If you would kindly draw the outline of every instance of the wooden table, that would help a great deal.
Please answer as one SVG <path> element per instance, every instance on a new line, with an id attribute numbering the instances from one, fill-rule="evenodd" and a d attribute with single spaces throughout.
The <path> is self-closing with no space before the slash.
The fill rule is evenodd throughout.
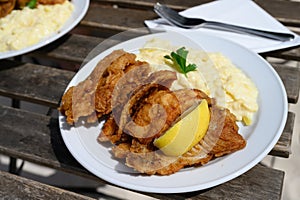
<path id="1" fill-rule="evenodd" d="M 39 199 L 53 199 L 57 197 L 64 199 L 89 199 L 89 197 L 73 192 L 47 185 L 15 175 L 17 171 L 15 164 L 16 159 L 20 159 L 99 181 L 102 185 L 104 181 L 94 176 L 85 169 L 73 158 L 64 144 L 59 131 L 56 109 L 59 105 L 60 99 L 67 85 L 74 75 L 89 52 L 101 42 L 117 33 L 134 28 L 144 27 L 143 20 L 158 18 L 152 10 L 155 0 L 92 0 L 87 14 L 80 24 L 68 34 L 54 43 L 30 53 L 10 59 L 0 60 L 0 95 L 11 99 L 11 106 L 0 105 L 0 154 L 11 157 L 10 169 L 11 173 L 0 171 L 0 199 Z M 253 168 L 237 178 L 213 188 L 196 192 L 166 195 L 145 193 L 146 195 L 161 199 L 280 199 L 284 178 L 284 172 L 266 167 L 259 163 Z M 261 54 L 268 60 L 275 58 L 282 59 L 281 63 L 270 62 L 282 79 L 287 91 L 289 103 L 293 104 L 298 101 L 300 81 L 300 47 Z M 273 0 L 260 0 L 255 1 L 277 19 L 296 32 L 300 32 L 300 2 Z M 269 155 L 289 158 L 295 114 L 289 111 L 287 123 L 280 139 Z M 208 2 L 208 0 L 192 0 L 184 2 L 180 0 L 165 0 L 164 2 L 176 9 L 181 10 L 189 7 Z M 49 112 L 44 115 L 23 109 L 19 104 L 24 101 L 49 107 Z M 290 66 L 287 61 L 293 61 L 298 63 L 298 67 Z"/>

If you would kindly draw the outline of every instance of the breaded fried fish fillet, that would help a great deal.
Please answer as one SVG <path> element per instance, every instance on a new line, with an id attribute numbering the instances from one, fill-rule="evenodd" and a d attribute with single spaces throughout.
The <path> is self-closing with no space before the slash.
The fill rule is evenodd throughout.
<path id="1" fill-rule="evenodd" d="M 132 104 L 132 116 L 131 120 L 127 121 L 120 135 L 116 133 L 120 130 L 117 124 L 112 117 L 107 120 L 98 139 L 103 142 L 103 135 L 115 144 L 112 151 L 115 157 L 125 159 L 126 164 L 141 173 L 166 175 L 174 173 L 187 166 L 203 165 L 212 159 L 245 148 L 246 142 L 238 132 L 238 128 L 235 117 L 229 110 L 217 107 L 213 99 L 209 98 L 205 93 L 195 89 L 184 89 L 173 91 L 155 84 L 150 84 L 146 90 L 142 90 L 145 95 L 139 95 L 139 101 L 135 101 L 134 106 Z M 180 157 L 174 157 L 166 156 L 153 145 L 154 139 L 160 136 L 171 127 L 182 114 L 191 107 L 199 103 L 202 99 L 206 99 L 210 105 L 211 119 L 209 128 L 204 138 L 189 151 Z M 159 104 L 163 109 L 155 108 Z"/>
<path id="2" fill-rule="evenodd" d="M 80 117 L 87 117 L 87 121 L 90 123 L 96 122 L 98 118 L 102 116 L 111 112 L 111 97 L 114 87 L 120 78 L 125 74 L 127 69 L 131 69 L 143 65 L 148 65 L 147 63 L 141 62 L 135 62 L 135 54 L 128 53 L 122 50 L 116 50 L 110 54 L 100 61 L 92 72 L 85 80 L 81 82 L 77 85 L 69 88 L 67 92 L 63 95 L 61 105 L 58 110 L 67 117 L 67 121 L 70 125 L 78 121 Z"/>
<path id="3" fill-rule="evenodd" d="M 10 12 L 14 9 L 16 2 L 16 0 L 8 0 L 4 1 L 0 1 L 0 18 L 4 17 L 10 13 L 12 13 Z"/>
<path id="4" fill-rule="evenodd" d="M 124 112 L 128 112 L 130 116 L 126 115 L 126 119 L 119 123 L 115 122 L 119 119 L 112 116 L 105 122 L 98 139 L 100 142 L 109 141 L 116 143 L 122 141 L 129 136 L 135 137 L 140 142 L 146 144 L 150 142 L 161 135 L 174 124 L 177 119 L 188 109 L 198 104 L 202 99 L 206 99 L 210 105 L 215 101 L 209 97 L 206 94 L 199 90 L 189 89 L 183 89 L 175 91 L 170 91 L 169 89 L 158 84 L 147 84 L 141 89 L 139 91 L 137 97 L 135 96 L 124 108 Z M 167 73 L 162 71 L 160 74 Z"/>
<path id="5" fill-rule="evenodd" d="M 134 114 L 131 121 L 128 122 L 125 127 L 125 132 L 128 133 L 139 140 L 142 143 L 146 144 L 150 142 L 155 138 L 160 136 L 173 125 L 176 120 L 186 111 L 190 108 L 200 103 L 201 99 L 208 99 L 209 104 L 211 102 L 210 98 L 205 94 L 199 90 L 185 89 L 174 91 L 164 88 L 166 89 L 155 90 L 146 98 L 141 102 L 140 101 L 141 106 L 139 108 Z"/>
<path id="6" fill-rule="evenodd" d="M 149 71 L 142 68 L 148 68 L 145 66 L 134 69 L 127 73 L 125 78 L 121 79 L 116 86 L 116 89 L 113 96 L 112 95 L 113 101 L 113 110 L 109 118 L 105 123 L 102 129 L 102 133 L 99 135 L 98 140 L 103 142 L 110 140 L 113 144 L 119 140 L 125 140 L 122 137 L 123 132 L 126 125 L 131 119 L 138 108 L 143 105 L 142 101 L 146 98 L 155 90 L 162 89 L 166 89 L 170 87 L 176 78 L 176 73 L 171 71 L 163 70 L 149 74 Z M 144 74 L 144 76 L 140 75 Z"/>
<path id="7" fill-rule="evenodd" d="M 63 95 L 61 105 L 59 109 L 67 118 L 67 122 L 70 124 L 77 122 L 82 117 L 86 118 L 88 123 L 96 122 L 100 117 L 107 116 L 106 120 L 98 137 L 98 142 L 110 142 L 115 145 L 112 149 L 112 153 L 116 158 L 124 160 L 126 165 L 134 169 L 138 172 L 148 174 L 168 175 L 176 172 L 185 167 L 191 166 L 204 165 L 212 159 L 228 154 L 241 149 L 245 147 L 246 142 L 238 132 L 239 130 L 237 125 L 235 116 L 227 109 L 221 108 L 216 105 L 215 100 L 209 97 L 203 92 L 197 89 L 188 89 L 170 90 L 171 86 L 177 78 L 176 72 L 165 70 L 152 72 L 152 70 L 148 63 L 135 60 L 136 55 L 120 50 L 116 50 L 99 62 L 92 72 L 86 79 L 75 86 L 69 88 L 67 92 Z M 208 103 L 210 114 L 210 120 L 209 127 L 203 139 L 197 144 L 192 147 L 189 151 L 178 157 L 167 156 L 154 145 L 153 141 L 162 135 L 188 112 L 199 104 L 204 98 Z"/>

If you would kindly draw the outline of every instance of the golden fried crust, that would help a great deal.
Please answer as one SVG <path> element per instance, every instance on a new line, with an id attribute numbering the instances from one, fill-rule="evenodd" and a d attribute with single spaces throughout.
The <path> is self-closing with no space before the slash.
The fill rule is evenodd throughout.
<path id="1" fill-rule="evenodd" d="M 67 118 L 67 122 L 70 124 L 77 122 L 80 117 L 87 117 L 93 115 L 95 112 L 95 94 L 99 80 L 103 75 L 105 70 L 114 62 L 127 53 L 121 49 L 114 51 L 99 62 L 92 72 L 85 80 L 81 82 L 76 86 L 69 88 L 67 92 L 63 95 L 61 105 L 59 109 Z M 93 122 L 98 118 L 91 117 L 89 122 Z"/>
<path id="2" fill-rule="evenodd" d="M 95 108 L 98 114 L 98 117 L 110 113 L 112 110 L 112 96 L 114 91 L 117 84 L 120 80 L 124 75 L 125 75 L 127 67 L 131 69 L 140 65 L 146 65 L 146 63 L 141 63 L 135 64 L 135 60 L 136 56 L 133 54 L 126 53 L 113 62 L 104 72 L 98 83 L 95 95 Z"/>
<path id="3" fill-rule="evenodd" d="M 146 144 L 152 142 L 153 139 L 158 137 L 164 133 L 168 129 L 169 129 L 182 114 L 191 107 L 199 103 L 203 99 L 207 99 L 207 100 L 211 106 L 213 102 L 206 94 L 199 90 L 184 89 L 175 91 L 171 91 L 163 85 L 158 84 L 160 77 L 164 77 L 170 81 L 164 80 L 166 85 L 170 86 L 174 79 L 172 71 L 160 71 L 159 72 L 151 74 L 152 77 L 159 75 L 155 80 L 154 83 L 144 85 L 131 95 L 128 95 L 127 100 L 130 96 L 129 102 L 125 104 L 119 112 L 121 116 L 119 116 L 115 113 L 105 122 L 100 134 L 99 138 L 106 141 L 110 140 L 112 143 L 116 143 L 125 135 L 129 135 L 137 138 L 142 143 Z"/>
<path id="4" fill-rule="evenodd" d="M 10 12 L 14 9 L 16 2 L 16 0 L 9 0 L 1 2 L 0 3 L 0 18 L 4 17 L 9 14 L 10 14 Z"/>
<path id="5" fill-rule="evenodd" d="M 124 108 L 124 106 L 128 103 L 131 98 L 139 89 L 144 83 L 147 78 L 151 72 L 151 69 L 148 63 L 144 62 L 136 61 L 135 63 L 129 66 L 125 69 L 125 73 L 123 77 L 119 80 L 115 86 L 112 96 L 112 100 L 113 116 L 118 123 L 120 121 L 121 113 Z"/>
<path id="6" fill-rule="evenodd" d="M 173 81 L 176 80 L 176 74 L 173 72 L 164 70 L 150 74 L 151 70 L 148 64 L 137 62 L 135 69 L 130 65 L 130 71 L 127 72 L 125 77 L 119 80 L 115 88 L 114 92 L 112 96 L 113 108 L 113 112 L 105 123 L 98 138 L 99 141 L 107 141 L 109 140 L 113 143 L 120 142 L 119 140 L 122 138 L 127 138 L 123 135 L 130 135 L 130 132 L 123 133 L 123 130 L 125 127 L 134 116 L 135 112 L 145 103 L 141 102 L 148 97 L 154 90 L 165 90 L 172 85 Z M 174 99 L 176 100 L 176 96 Z"/>
<path id="7" fill-rule="evenodd" d="M 139 153 L 127 153 L 126 160 L 126 165 L 133 168 L 138 172 L 150 175 L 155 175 L 153 174 L 162 175 L 169 175 L 177 172 L 187 166 L 203 165 L 207 163 L 211 160 L 213 156 L 210 154 L 206 154 L 202 157 L 197 156 L 193 157 L 170 157 L 166 156 L 160 152 L 158 151 L 159 152 Z"/>
<path id="8" fill-rule="evenodd" d="M 129 94 L 123 99 L 121 105 L 123 106 L 118 106 L 114 107 L 113 114 L 114 118 L 116 121 L 119 127 L 117 135 L 120 137 L 123 135 L 124 129 L 126 134 L 130 135 L 130 130 L 126 130 L 125 129 L 127 124 L 129 123 L 139 108 L 143 105 L 142 101 L 148 97 L 154 90 L 164 89 L 171 86 L 171 85 L 176 78 L 176 73 L 169 71 L 158 71 L 160 72 L 155 72 L 145 78 L 138 84 L 132 84 L 136 87 L 129 87 L 133 90 L 126 94 Z M 119 95 L 114 95 L 115 97 Z M 139 127 L 142 128 L 144 127 Z"/>
<path id="9" fill-rule="evenodd" d="M 208 99 L 210 105 L 212 101 L 206 94 L 199 90 L 184 89 L 175 91 L 171 91 L 166 88 L 157 88 L 157 90 L 153 90 L 151 94 L 147 96 L 144 100 L 139 102 L 139 108 L 132 117 L 132 121 L 128 122 L 125 127 L 125 131 L 127 131 L 133 136 L 139 139 L 140 142 L 145 143 L 150 143 L 155 138 L 160 136 L 173 125 L 176 120 L 187 110 L 192 107 L 200 103 L 201 99 Z"/>
<path id="10" fill-rule="evenodd" d="M 72 99 L 74 88 L 74 86 L 70 87 L 64 95 L 63 94 L 61 106 L 57 109 L 66 116 L 66 119 L 67 123 L 72 124 L 74 122 L 73 118 L 72 103 Z"/>
<path id="11" fill-rule="evenodd" d="M 143 101 L 141 106 L 137 113 L 133 116 L 133 120 L 128 123 L 125 128 L 131 135 L 139 139 L 142 143 L 147 143 L 151 142 L 154 137 L 158 137 L 169 128 L 176 119 L 180 116 L 181 112 L 180 102 L 179 102 L 174 93 L 167 89 L 165 90 L 160 90 L 154 92 Z"/>
<path id="12" fill-rule="evenodd" d="M 116 136 L 116 135 L 118 127 L 112 115 L 110 115 L 108 119 L 105 122 L 102 128 L 101 133 L 98 137 L 97 139 L 99 142 L 103 142 L 110 141 L 113 143 L 116 143 L 121 138 L 117 137 Z"/>
<path id="13" fill-rule="evenodd" d="M 239 134 L 237 134 L 239 128 L 238 127 L 236 123 L 236 117 L 227 109 L 225 109 L 225 114 L 226 116 L 224 120 L 224 124 L 223 128 L 222 133 L 219 138 L 216 145 L 213 148 L 211 152 L 213 153 L 215 157 L 219 157 L 244 148 L 246 146 L 246 142 L 243 137 Z M 215 110 L 212 112 L 221 112 L 213 108 Z"/>
<path id="14" fill-rule="evenodd" d="M 129 154 L 127 153 L 130 153 L 130 145 L 131 147 L 130 143 L 122 143 L 118 145 L 117 145 L 112 148 L 112 151 L 115 157 L 120 159 L 127 158 L 125 157 Z"/>

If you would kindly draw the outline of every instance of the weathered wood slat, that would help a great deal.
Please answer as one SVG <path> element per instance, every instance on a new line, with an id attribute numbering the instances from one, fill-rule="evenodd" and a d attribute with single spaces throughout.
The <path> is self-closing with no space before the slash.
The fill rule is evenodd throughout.
<path id="1" fill-rule="evenodd" d="M 39 65 L 29 64 L 24 64 L 8 60 L 0 60 L 0 95 L 22 100 L 40 104 L 56 108 L 65 89 L 74 74 L 73 72 L 66 71 Z"/>
<path id="2" fill-rule="evenodd" d="M 81 24 L 91 28 L 101 28 L 98 34 L 100 35 L 103 30 L 107 32 L 111 31 L 111 36 L 118 32 L 125 31 L 130 29 L 144 27 L 144 20 L 157 18 L 157 16 L 152 10 L 153 6 L 156 1 L 148 0 L 149 1 L 126 0 L 109 0 L 105 1 L 93 1 L 90 9 L 87 15 L 81 23 Z M 264 5 L 267 11 L 275 15 L 274 17 L 276 18 L 276 14 L 280 16 L 279 20 L 284 18 L 281 16 L 284 12 L 286 17 L 293 16 L 293 19 L 285 19 L 284 22 L 290 22 L 286 25 L 291 25 L 291 21 L 293 22 L 297 22 L 296 26 L 300 27 L 300 15 L 298 14 L 299 8 L 300 3 L 296 2 L 286 1 L 284 3 L 284 11 L 281 10 L 282 1 L 276 1 L 272 0 L 272 2 L 268 1 L 259 0 L 258 3 Z M 269 53 L 270 56 L 278 57 L 283 58 L 290 58 L 295 60 L 299 60 L 299 50 L 284 50 L 279 53 Z M 178 1 L 164 1 L 172 7 L 182 7 L 183 10 L 189 7 L 203 3 L 207 2 L 209 1 L 188 1 L 189 3 L 182 4 L 182 2 Z M 146 10 L 129 9 L 134 5 L 136 7 L 140 7 L 142 8 L 147 5 L 151 7 Z M 112 6 L 113 4 L 122 5 L 122 8 L 115 8 Z M 126 16 L 124 19 L 120 20 L 120 16 Z M 103 6 L 103 4 L 112 4 L 109 6 Z M 92 33 L 97 35 L 97 30 Z M 270 8 L 274 10 L 269 11 Z M 281 9 L 276 9 L 279 7 Z M 273 6 L 266 6 L 271 5 Z"/>
<path id="3" fill-rule="evenodd" d="M 58 126 L 58 120 L 50 117 L 4 106 L 0 106 L 0 153 L 9 156 L 22 159 L 50 167 L 86 177 L 103 182 L 82 168 L 71 155 L 62 140 Z M 243 175 L 233 180 L 219 186 L 203 191 L 174 195 L 181 198 L 188 197 L 192 199 L 211 198 L 220 197 L 229 199 L 235 195 L 239 199 L 264 199 L 265 195 L 272 195 L 272 199 L 279 199 L 281 189 L 283 182 L 283 172 L 258 165 Z M 155 194 L 155 198 L 166 199 L 174 197 L 173 195 L 163 195 Z"/>
<path id="4" fill-rule="evenodd" d="M 91 26 L 104 29 L 109 29 L 121 31 L 125 31 L 134 28 L 139 28 L 144 27 L 144 20 L 149 19 L 153 19 L 158 16 L 151 10 L 143 10 L 123 8 L 116 8 L 112 6 L 104 6 L 95 2 L 91 2 L 89 10 L 84 18 L 81 22 L 82 25 Z"/>
<path id="5" fill-rule="evenodd" d="M 3 199 L 63 199 L 70 200 L 68 199 L 81 200 L 91 200 L 92 198 L 75 193 L 55 187 L 44 184 L 18 176 L 1 171 L 0 172 L 0 198 Z"/>
<path id="6" fill-rule="evenodd" d="M 64 66 L 64 64 L 61 64 L 61 68 L 73 71 L 77 71 L 81 67 L 84 60 L 95 56 L 110 47 L 120 42 L 118 36 L 115 36 L 115 39 L 89 36 L 75 34 L 71 34 L 66 40 L 61 42 L 60 40 L 41 49 L 32 53 L 27 54 L 27 57 L 34 57 L 36 63 L 40 59 L 58 62 L 58 60 L 62 60 L 75 63 L 68 66 Z M 289 60 L 296 60 L 300 61 L 300 47 L 291 50 L 272 52 L 262 54 L 262 56 L 267 57 L 275 57 L 284 59 Z M 299 70 L 290 68 L 285 70 L 290 73 L 293 77 L 297 77 Z M 144 33 L 132 33 L 128 32 L 127 34 L 127 38 L 131 38 L 133 34 L 137 36 Z M 296 87 L 296 93 L 292 92 L 291 95 L 295 96 L 299 93 Z M 284 69 L 278 69 L 279 73 L 284 73 Z M 294 81 L 290 85 L 298 86 Z M 121 34 L 123 38 L 124 40 L 125 34 Z M 59 45 L 56 44 L 59 43 Z"/>
<path id="7" fill-rule="evenodd" d="M 267 57 L 271 57 L 280 58 L 288 60 L 300 61 L 300 47 L 293 47 L 292 49 L 280 50 L 271 52 L 263 53 L 262 56 Z"/>
<path id="8" fill-rule="evenodd" d="M 265 10 L 271 15 L 284 24 L 289 25 L 300 26 L 300 17 L 299 13 L 300 7 L 300 3 L 295 1 L 291 1 L 273 0 L 256 0 L 257 4 L 263 8 Z"/>
<path id="9" fill-rule="evenodd" d="M 245 173 L 239 177 L 228 182 L 228 183 L 220 185 L 215 188 L 208 189 L 203 191 L 199 194 L 199 192 L 193 192 L 176 195 L 177 194 L 165 195 L 163 199 L 171 200 L 176 199 L 183 199 L 204 200 L 220 199 L 249 200 L 256 200 L 260 199 L 262 200 L 266 199 L 279 200 L 281 199 L 281 191 L 282 185 L 278 179 L 284 177 L 284 172 L 280 171 L 275 171 L 271 172 L 269 168 L 260 164 L 258 164 L 251 170 Z M 161 198 L 161 195 L 150 195 L 154 197 Z M 267 187 L 267 185 L 272 185 L 273 188 Z M 260 182 L 257 182 L 259 178 Z"/>
<path id="10" fill-rule="evenodd" d="M 300 26 L 300 15 L 299 17 L 300 3 L 293 1 L 269 0 L 255 0 L 255 2 L 269 13 L 278 20 L 283 23 L 297 25 L 295 26 Z M 152 10 L 154 5 L 158 1 L 154 0 L 142 0 L 144 1 L 136 0 L 97 0 L 93 2 L 96 2 L 104 4 L 118 5 L 121 7 L 147 9 Z M 192 0 L 188 1 L 183 4 L 181 0 L 165 0 L 161 2 L 175 9 L 181 10 L 186 9 L 193 6 L 200 5 L 206 3 L 212 2 L 212 0 Z"/>
<path id="11" fill-rule="evenodd" d="M 274 68 L 277 72 L 281 79 L 285 87 L 287 94 L 289 103 L 297 103 L 299 97 L 300 83 L 300 68 L 298 67 L 290 67 L 285 65 L 273 64 L 271 63 Z"/>
<path id="12" fill-rule="evenodd" d="M 11 97 L 16 99 L 29 101 L 52 107 L 58 107 L 62 95 L 69 82 L 74 75 L 74 72 L 63 70 L 32 64 L 24 64 L 8 60 L 0 60 L 0 66 L 1 70 L 0 77 L 0 95 Z M 298 101 L 300 85 L 300 68 L 277 65 L 273 66 L 283 80 L 286 89 L 289 102 L 294 103 Z M 66 49 L 64 53 L 69 54 L 67 53 L 73 49 Z M 56 53 L 59 54 L 60 50 Z M 52 54 L 56 54 L 53 51 Z"/>
<path id="13" fill-rule="evenodd" d="M 63 162 L 68 162 L 68 159 L 64 160 L 60 160 L 59 157 L 54 157 L 56 154 L 52 151 L 59 150 L 63 152 L 68 152 L 63 148 L 58 148 L 63 142 L 61 138 L 57 120 L 52 118 L 20 110 L 7 107 L 0 107 L 0 117 L 1 121 L 0 128 L 0 134 L 1 138 L 0 145 L 0 151 L 14 157 L 25 156 L 27 160 L 33 159 L 36 163 L 41 158 L 46 158 L 51 160 L 46 161 L 51 167 L 58 168 L 56 160 L 58 159 Z M 294 115 L 289 112 L 287 123 L 282 137 L 274 148 L 273 155 L 288 155 L 290 152 L 290 140 L 292 138 L 285 135 L 292 135 L 294 120 Z M 16 147 L 15 144 L 19 144 Z"/>
<path id="14" fill-rule="evenodd" d="M 109 1 L 92 1 L 87 14 L 78 27 L 72 32 L 75 33 L 84 34 L 72 36 L 68 35 L 53 43 L 28 55 L 31 57 L 36 57 L 45 60 L 49 59 L 50 60 L 67 60 L 73 62 L 80 63 L 94 47 L 103 41 L 103 40 L 120 32 L 136 29 L 136 31 L 145 31 L 139 28 L 145 28 L 144 20 L 157 18 L 157 15 L 150 9 L 145 10 L 137 9 L 132 9 L 129 5 L 136 5 L 137 6 L 147 4 L 153 5 L 155 1 L 128 1 L 126 0 L 122 1 L 113 0 Z M 299 49 L 281 51 L 280 53 L 276 52 L 272 52 L 267 54 L 269 56 L 298 60 L 299 60 Z M 128 5 L 123 8 L 115 8 L 112 4 L 117 4 Z M 179 1 L 177 3 L 170 0 L 169 4 L 182 5 Z M 203 1 L 199 2 L 193 1 L 190 6 L 197 5 Z M 82 35 L 98 36 L 91 38 Z M 125 17 L 119 17 L 121 16 L 127 16 Z M 73 68 L 79 68 L 77 66 Z M 65 68 L 70 68 L 66 66 Z"/>
<path id="15" fill-rule="evenodd" d="M 105 50 L 111 47 L 120 42 L 121 41 L 111 38 L 96 37 L 76 34 L 71 34 L 73 35 L 68 35 L 65 39 L 59 40 L 38 50 L 33 52 L 26 55 L 28 57 L 34 57 L 35 61 L 40 58 L 44 60 L 46 59 L 50 61 L 64 60 L 70 62 L 74 62 L 73 68 L 69 68 L 68 70 L 77 71 L 82 65 L 85 62 L 96 56 Z M 65 66 L 62 65 L 61 68 L 65 69 Z"/>
<path id="16" fill-rule="evenodd" d="M 184 4 L 183 5 L 182 0 L 165 0 L 161 1 L 151 0 L 142 0 L 144 1 L 136 0 L 94 0 L 94 2 L 97 2 L 102 4 L 111 5 L 116 5 L 120 7 L 129 8 L 145 9 L 152 10 L 155 3 L 158 2 L 165 4 L 174 9 L 181 10 L 198 5 L 211 2 L 213 0 L 192 0 L 184 2 Z"/>
<path id="17" fill-rule="evenodd" d="M 292 137 L 295 120 L 295 114 L 290 112 L 288 114 L 288 118 L 283 132 L 280 138 L 277 143 L 274 147 L 269 154 L 270 155 L 274 155 L 282 157 L 288 158 L 291 152 L 291 147 Z"/>
<path id="18" fill-rule="evenodd" d="M 45 58 L 50 58 L 54 60 L 67 60 L 71 62 L 73 62 L 82 63 L 83 61 L 90 52 L 98 45 L 106 39 L 104 38 L 94 37 L 75 34 L 69 34 L 61 39 L 56 41 L 55 42 L 29 54 L 28 56 L 34 57 L 42 55 L 44 59 Z"/>
<path id="19" fill-rule="evenodd" d="M 73 172 L 75 168 L 75 174 L 89 176 L 91 176 L 72 156 L 64 144 L 58 126 L 58 120 L 47 116 L 29 112 L 24 110 L 11 108 L 3 106 L 0 106 L 0 119 L 1 123 L 0 138 L 0 153 L 9 156 L 22 159 L 56 169 L 62 169 L 67 172 Z"/>

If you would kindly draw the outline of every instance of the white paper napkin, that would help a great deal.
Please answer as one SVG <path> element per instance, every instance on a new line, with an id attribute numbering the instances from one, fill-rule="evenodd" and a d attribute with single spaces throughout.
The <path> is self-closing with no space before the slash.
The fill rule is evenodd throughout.
<path id="1" fill-rule="evenodd" d="M 188 33 L 198 31 L 225 38 L 240 44 L 259 53 L 281 49 L 300 45 L 300 37 L 288 29 L 251 0 L 220 0 L 193 7 L 179 13 L 187 17 L 202 18 L 208 20 L 228 23 L 236 25 L 259 29 L 272 31 L 285 32 L 295 34 L 295 39 L 291 41 L 282 42 L 249 35 L 204 28 L 189 30 L 176 27 L 169 25 L 164 19 L 146 20 L 145 23 L 150 29 L 159 29 L 185 32 L 188 36 Z"/>

